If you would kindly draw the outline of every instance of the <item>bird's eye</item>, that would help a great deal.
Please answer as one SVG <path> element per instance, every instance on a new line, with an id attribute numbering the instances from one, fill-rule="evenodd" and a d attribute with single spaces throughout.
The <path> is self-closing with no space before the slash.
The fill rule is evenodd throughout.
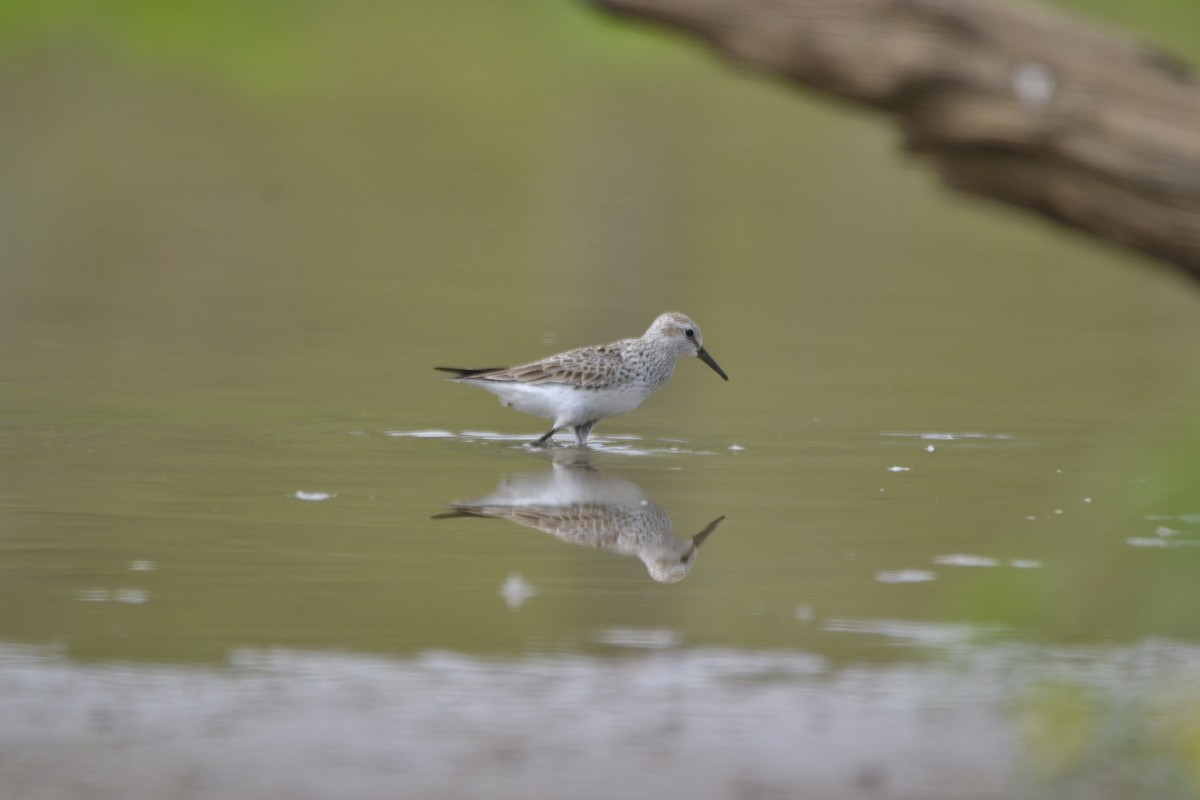
<path id="1" fill-rule="evenodd" d="M 694 330 L 688 327 L 685 331 L 686 337 L 690 339 L 694 338 L 695 334 Z"/>

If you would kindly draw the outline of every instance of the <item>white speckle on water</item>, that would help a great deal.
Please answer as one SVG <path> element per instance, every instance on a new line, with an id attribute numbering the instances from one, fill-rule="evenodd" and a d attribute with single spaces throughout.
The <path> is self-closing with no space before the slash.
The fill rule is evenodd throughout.
<path id="1" fill-rule="evenodd" d="M 911 583 L 932 581 L 936 579 L 936 574 L 930 571 L 913 569 L 903 569 L 905 570 L 885 571 L 876 572 L 875 580 L 882 583 L 894 584 L 897 583 Z"/>
<path id="2" fill-rule="evenodd" d="M 396 437 L 433 438 L 454 438 L 455 434 L 449 431 L 437 429 L 429 430 L 403 431 L 385 431 L 385 436 Z"/>
<path id="3" fill-rule="evenodd" d="M 491 431 L 463 430 L 458 438 L 466 440 L 482 440 L 494 442 L 513 442 L 532 443 L 539 437 L 537 435 L 523 434 L 508 434 Z M 449 434 L 450 438 L 455 438 L 455 434 Z"/>
<path id="4" fill-rule="evenodd" d="M 513 610 L 520 608 L 527 600 L 537 595 L 537 590 L 518 573 L 510 573 L 500 589 L 500 593 L 508 607 Z"/>
<path id="5" fill-rule="evenodd" d="M 939 623 L 922 623 L 891 619 L 832 619 L 822 624 L 822 631 L 880 636 L 901 643 L 934 647 L 951 647 L 970 643 L 988 630 L 999 630 L 992 626 L 984 627 L 965 624 Z"/>
<path id="6" fill-rule="evenodd" d="M 934 432 L 883 432 L 882 436 L 899 437 L 915 437 L 923 440 L 942 441 L 973 440 L 996 440 L 1000 441 L 1011 440 L 1012 436 L 1008 434 L 993 434 L 982 432 Z"/>
<path id="7" fill-rule="evenodd" d="M 115 601 L 121 603 L 137 605 L 149 602 L 149 593 L 141 589 L 118 589 L 114 596 Z"/>
<path id="8" fill-rule="evenodd" d="M 794 618 L 801 621 L 808 622 L 812 621 L 815 617 L 815 609 L 810 605 L 799 605 L 794 612 Z"/>
<path id="9" fill-rule="evenodd" d="M 1180 532 L 1166 526 L 1158 526 L 1154 531 L 1157 536 L 1162 537 L 1176 536 Z"/>
<path id="10" fill-rule="evenodd" d="M 995 558 L 961 553 L 938 556 L 933 559 L 935 563 L 942 565 L 970 567 L 993 567 L 998 566 L 999 562 Z"/>
<path id="11" fill-rule="evenodd" d="M 135 560 L 130 562 L 127 567 L 129 571 L 146 572 L 156 570 L 156 562 L 149 560 Z"/>
<path id="12" fill-rule="evenodd" d="M 75 593 L 75 599 L 85 602 L 93 603 L 106 602 L 116 602 L 133 605 L 143 604 L 149 602 L 149 594 L 146 590 L 124 588 L 113 591 L 98 588 L 82 590 Z"/>
<path id="13" fill-rule="evenodd" d="M 732 444 L 728 449 L 735 452 L 739 452 L 745 450 L 745 447 L 737 444 Z"/>
<path id="14" fill-rule="evenodd" d="M 1053 513 L 1056 515 L 1061 515 L 1063 514 L 1063 510 L 1061 509 L 1055 509 Z"/>
<path id="15" fill-rule="evenodd" d="M 337 496 L 331 493 L 316 491 L 311 492 L 302 490 L 297 490 L 294 495 L 299 500 L 312 502 L 329 500 Z"/>
<path id="16" fill-rule="evenodd" d="M 887 471 L 894 473 L 906 472 L 911 470 L 911 468 L 906 466 L 895 466 L 887 467 Z"/>
<path id="17" fill-rule="evenodd" d="M 1039 518 L 1035 515 L 1028 515 L 1024 518 L 1029 521 L 1035 521 Z"/>
<path id="18" fill-rule="evenodd" d="M 1171 547 L 1176 543 L 1171 540 L 1164 538 L 1134 537 L 1126 540 L 1127 545 L 1135 547 Z"/>
<path id="19" fill-rule="evenodd" d="M 936 451 L 936 449 L 934 445 L 928 445 L 925 449 L 926 452 L 932 453 Z"/>
<path id="20" fill-rule="evenodd" d="M 1085 504 L 1091 504 L 1094 500 L 1090 497 L 1086 497 L 1082 499 Z"/>
<path id="21" fill-rule="evenodd" d="M 644 649 L 666 649 L 677 646 L 682 642 L 682 636 L 679 632 L 669 629 L 647 629 L 613 628 L 601 632 L 597 639 L 602 643 L 617 646 Z"/>
<path id="22" fill-rule="evenodd" d="M 1009 566 L 1019 569 L 1036 569 L 1041 567 L 1042 565 L 1040 561 L 1031 559 L 1011 559 L 1009 562 Z"/>

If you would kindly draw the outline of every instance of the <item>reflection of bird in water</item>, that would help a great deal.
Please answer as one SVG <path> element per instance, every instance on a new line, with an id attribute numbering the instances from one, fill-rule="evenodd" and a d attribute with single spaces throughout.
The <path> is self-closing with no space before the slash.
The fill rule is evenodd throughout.
<path id="1" fill-rule="evenodd" d="M 711 522 L 699 533 L 689 538 L 673 536 L 671 520 L 665 509 L 647 498 L 640 488 L 630 481 L 595 471 L 585 459 L 569 464 L 556 463 L 550 472 L 515 476 L 503 480 L 497 490 L 481 498 L 454 504 L 454 511 L 440 514 L 434 518 L 477 517 L 504 519 L 549 533 L 564 541 L 581 546 L 608 550 L 623 555 L 636 556 L 644 563 L 653 579 L 662 582 L 675 582 L 685 578 L 694 564 L 699 547 L 725 517 L 719 517 Z"/>

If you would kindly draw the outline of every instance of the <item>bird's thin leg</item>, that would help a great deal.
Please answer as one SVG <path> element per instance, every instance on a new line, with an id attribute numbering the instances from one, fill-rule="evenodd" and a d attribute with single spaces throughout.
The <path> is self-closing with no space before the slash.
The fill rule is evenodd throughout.
<path id="1" fill-rule="evenodd" d="M 598 420 L 592 420 L 572 427 L 576 438 L 577 446 L 581 447 L 585 445 L 589 434 L 591 430 Z"/>
<path id="2" fill-rule="evenodd" d="M 555 427 L 549 431 L 534 442 L 533 445 L 539 447 L 547 446 L 550 440 L 561 428 Z"/>

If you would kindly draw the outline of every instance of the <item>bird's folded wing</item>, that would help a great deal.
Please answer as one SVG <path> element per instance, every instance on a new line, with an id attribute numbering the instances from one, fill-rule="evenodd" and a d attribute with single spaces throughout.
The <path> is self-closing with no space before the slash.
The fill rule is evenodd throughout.
<path id="1" fill-rule="evenodd" d="M 598 389 L 609 385 L 616 377 L 623 363 L 620 351 L 607 345 L 581 348 L 555 355 L 539 361 L 477 376 L 477 379 L 492 381 L 508 381 L 535 384 L 560 383 L 575 385 L 584 388 Z"/>

